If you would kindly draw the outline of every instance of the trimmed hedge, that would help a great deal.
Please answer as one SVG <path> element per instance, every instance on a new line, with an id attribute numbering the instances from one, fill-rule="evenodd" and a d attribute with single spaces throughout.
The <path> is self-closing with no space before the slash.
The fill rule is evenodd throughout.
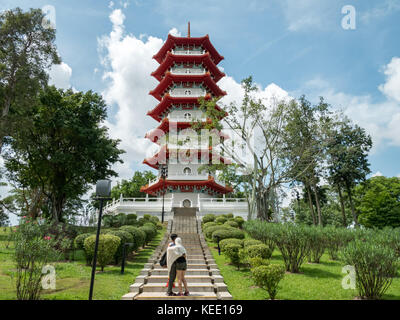
<path id="1" fill-rule="evenodd" d="M 245 221 L 241 216 L 238 216 L 234 218 L 234 220 L 237 224 L 238 222 L 239 228 L 242 228 Z"/>
<path id="2" fill-rule="evenodd" d="M 228 219 L 226 217 L 222 216 L 218 216 L 215 220 L 215 222 L 217 222 L 219 224 L 224 224 Z"/>
<path id="3" fill-rule="evenodd" d="M 128 232 L 132 235 L 133 239 L 132 239 L 134 244 L 131 249 L 136 252 L 139 248 L 144 246 L 145 244 L 146 235 L 144 231 L 139 229 L 139 228 L 132 226 L 122 226 L 120 229 L 120 230 Z"/>
<path id="4" fill-rule="evenodd" d="M 153 225 L 146 224 L 145 226 L 139 227 L 139 229 L 145 232 L 145 245 L 146 245 L 153 239 L 154 239 L 157 234 L 157 230 L 155 226 Z"/>
<path id="5" fill-rule="evenodd" d="M 229 227 L 227 226 L 221 225 L 217 225 L 215 226 L 211 226 L 203 230 L 204 233 L 207 238 L 212 239 L 212 233 L 217 230 L 222 229 L 229 229 Z"/>
<path id="6" fill-rule="evenodd" d="M 219 242 L 219 245 L 222 252 L 224 251 L 226 245 L 231 244 L 236 244 L 241 246 L 242 248 L 243 246 L 243 240 L 234 238 L 226 238 L 228 239 L 224 239 Z"/>
<path id="7" fill-rule="evenodd" d="M 238 223 L 232 220 L 228 220 L 228 221 L 223 224 L 226 225 L 227 225 L 234 228 L 239 228 L 239 227 Z"/>
<path id="8" fill-rule="evenodd" d="M 211 222 L 215 221 L 216 217 L 216 216 L 212 214 L 208 214 L 206 215 L 202 218 L 202 222 L 204 223 Z"/>
<path id="9" fill-rule="evenodd" d="M 263 244 L 255 244 L 257 245 L 252 245 L 248 246 L 243 249 L 247 258 L 252 258 L 259 257 L 263 259 L 268 259 L 272 256 L 272 252 L 267 245 Z"/>
<path id="10" fill-rule="evenodd" d="M 285 270 L 283 266 L 275 264 L 269 265 L 263 265 L 256 267 L 251 270 L 253 279 L 257 285 L 267 291 L 271 300 L 274 300 L 276 296 L 279 282 L 284 278 Z"/>
<path id="11" fill-rule="evenodd" d="M 259 240 L 251 239 L 247 239 L 243 241 L 243 246 L 246 247 L 254 245 L 262 244 L 263 243 Z"/>
<path id="12" fill-rule="evenodd" d="M 219 225 L 215 222 L 211 221 L 209 222 L 207 222 L 203 224 L 202 229 L 204 230 L 208 228 L 209 227 L 213 226 L 217 226 Z"/>
<path id="13" fill-rule="evenodd" d="M 104 271 L 104 267 L 111 262 L 119 246 L 121 241 L 119 237 L 109 234 L 101 235 L 100 234 L 99 239 L 97 257 L 97 261 L 101 268 L 101 271 Z M 93 257 L 96 238 L 96 235 L 93 235 L 85 239 L 84 244 L 85 250 L 87 254 Z"/>
<path id="14" fill-rule="evenodd" d="M 134 243 L 133 235 L 130 233 L 126 231 L 122 230 L 119 230 L 115 231 L 110 231 L 106 234 L 110 234 L 119 237 L 121 241 L 119 246 L 117 250 L 114 255 L 115 264 L 117 264 L 122 260 L 123 250 L 123 246 L 127 243 Z M 133 245 L 131 245 L 126 249 L 131 250 L 132 250 Z"/>
<path id="15" fill-rule="evenodd" d="M 230 219 L 234 218 L 234 215 L 231 213 L 227 213 L 229 214 L 226 214 L 226 216 L 229 220 Z"/>
<path id="16" fill-rule="evenodd" d="M 227 239 L 229 238 L 244 239 L 245 235 L 241 230 L 233 228 L 229 227 L 231 228 L 223 229 L 219 229 L 215 230 L 212 234 L 212 238 L 214 242 L 217 242 L 219 238 L 219 240 Z"/>
<path id="17" fill-rule="evenodd" d="M 226 245 L 223 254 L 228 257 L 232 264 L 236 266 L 239 270 L 240 266 L 240 259 L 239 252 L 241 249 L 242 248 L 241 245 L 235 244 L 229 244 L 227 245 Z"/>

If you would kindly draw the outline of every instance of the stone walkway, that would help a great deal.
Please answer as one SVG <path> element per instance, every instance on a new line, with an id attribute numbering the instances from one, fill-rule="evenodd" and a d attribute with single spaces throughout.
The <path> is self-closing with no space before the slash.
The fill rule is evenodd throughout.
<path id="1" fill-rule="evenodd" d="M 122 297 L 123 300 L 230 300 L 232 298 L 214 260 L 201 231 L 201 221 L 197 220 L 195 216 L 176 216 L 174 219 L 169 221 L 166 234 L 150 259 L 145 265 L 139 276 L 135 279 L 135 283 L 130 286 L 130 292 Z M 182 238 L 183 244 L 187 251 L 187 258 L 188 268 L 185 275 L 188 285 L 190 296 L 166 296 L 166 285 L 168 278 L 168 269 L 160 266 L 159 261 L 166 248 L 169 241 L 169 234 L 175 233 Z M 174 292 L 178 293 L 178 285 L 176 279 Z"/>

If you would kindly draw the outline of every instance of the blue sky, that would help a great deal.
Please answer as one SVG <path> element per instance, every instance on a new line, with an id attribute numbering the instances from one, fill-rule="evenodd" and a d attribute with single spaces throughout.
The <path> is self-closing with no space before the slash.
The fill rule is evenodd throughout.
<path id="1" fill-rule="evenodd" d="M 113 137 L 123 139 L 122 147 L 127 150 L 125 164 L 117 169 L 123 178 L 128 178 L 134 169 L 148 169 L 140 164 L 148 148 L 148 142 L 143 139 L 144 133 L 157 125 L 155 121 L 146 117 L 145 112 L 156 105 L 156 100 L 146 94 L 158 83 L 149 75 L 158 65 L 150 58 L 159 48 L 169 32 L 186 35 L 187 21 L 191 22 L 191 36 L 210 35 L 211 42 L 225 58 L 220 64 L 229 77 L 221 84 L 231 97 L 236 97 L 237 83 L 251 74 L 262 90 L 281 89 L 296 98 L 304 93 L 314 102 L 321 94 L 334 106 L 343 110 L 372 135 L 375 145 L 370 157 L 372 172 L 389 176 L 400 176 L 398 161 L 400 150 L 400 0 L 366 1 L 296 0 L 208 1 L 131 0 L 127 1 L 72 0 L 44 1 L 1 0 L 0 11 L 18 6 L 24 9 L 32 7 L 54 6 L 56 15 L 57 46 L 64 63 L 63 67 L 53 71 L 52 78 L 55 84 L 62 87 L 71 86 L 76 90 L 85 91 L 91 89 L 102 93 L 110 106 L 108 123 Z M 354 6 L 356 14 L 356 30 L 342 29 L 342 8 L 346 5 Z"/>

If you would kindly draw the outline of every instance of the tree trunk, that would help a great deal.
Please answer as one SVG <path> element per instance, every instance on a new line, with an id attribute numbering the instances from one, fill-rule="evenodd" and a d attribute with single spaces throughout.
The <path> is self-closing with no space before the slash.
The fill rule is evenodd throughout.
<path id="1" fill-rule="evenodd" d="M 305 186 L 307 190 L 308 197 L 310 210 L 313 221 L 313 224 L 316 225 L 316 221 L 315 217 L 314 208 L 311 195 L 311 189 L 309 185 L 310 184 L 305 184 Z"/>
<path id="2" fill-rule="evenodd" d="M 322 220 L 320 204 L 319 200 L 317 187 L 314 178 L 313 181 L 313 186 L 315 199 L 316 203 L 318 218 L 318 225 L 321 226 L 322 226 Z"/>
<path id="3" fill-rule="evenodd" d="M 349 199 L 351 207 L 353 217 L 354 221 L 356 227 L 359 227 L 358 219 L 357 215 L 355 211 L 354 204 L 352 199 L 352 195 L 351 188 L 348 184 L 346 184 L 346 188 L 349 196 Z"/>
<path id="4" fill-rule="evenodd" d="M 343 220 L 343 226 L 346 227 L 347 227 L 347 220 L 345 210 L 344 201 L 340 185 L 338 185 L 338 191 L 341 207 L 342 216 Z"/>

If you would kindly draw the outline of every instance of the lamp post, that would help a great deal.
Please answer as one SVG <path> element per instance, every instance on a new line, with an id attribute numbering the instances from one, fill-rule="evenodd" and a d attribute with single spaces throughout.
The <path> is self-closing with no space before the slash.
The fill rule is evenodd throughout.
<path id="1" fill-rule="evenodd" d="M 89 300 L 92 300 L 95 275 L 95 273 L 97 262 L 97 255 L 99 239 L 100 232 L 101 226 L 102 213 L 104 201 L 113 200 L 110 198 L 111 190 L 111 180 L 99 180 L 96 184 L 96 196 L 95 200 L 100 200 L 100 206 L 98 222 L 94 252 L 93 259 L 90 287 L 89 296 Z"/>
<path id="2" fill-rule="evenodd" d="M 163 180 L 163 185 L 162 202 L 162 221 L 160 222 L 164 223 L 164 205 L 165 187 L 165 181 L 166 177 L 168 174 L 168 169 L 166 165 L 162 165 L 161 168 L 161 177 Z"/>

